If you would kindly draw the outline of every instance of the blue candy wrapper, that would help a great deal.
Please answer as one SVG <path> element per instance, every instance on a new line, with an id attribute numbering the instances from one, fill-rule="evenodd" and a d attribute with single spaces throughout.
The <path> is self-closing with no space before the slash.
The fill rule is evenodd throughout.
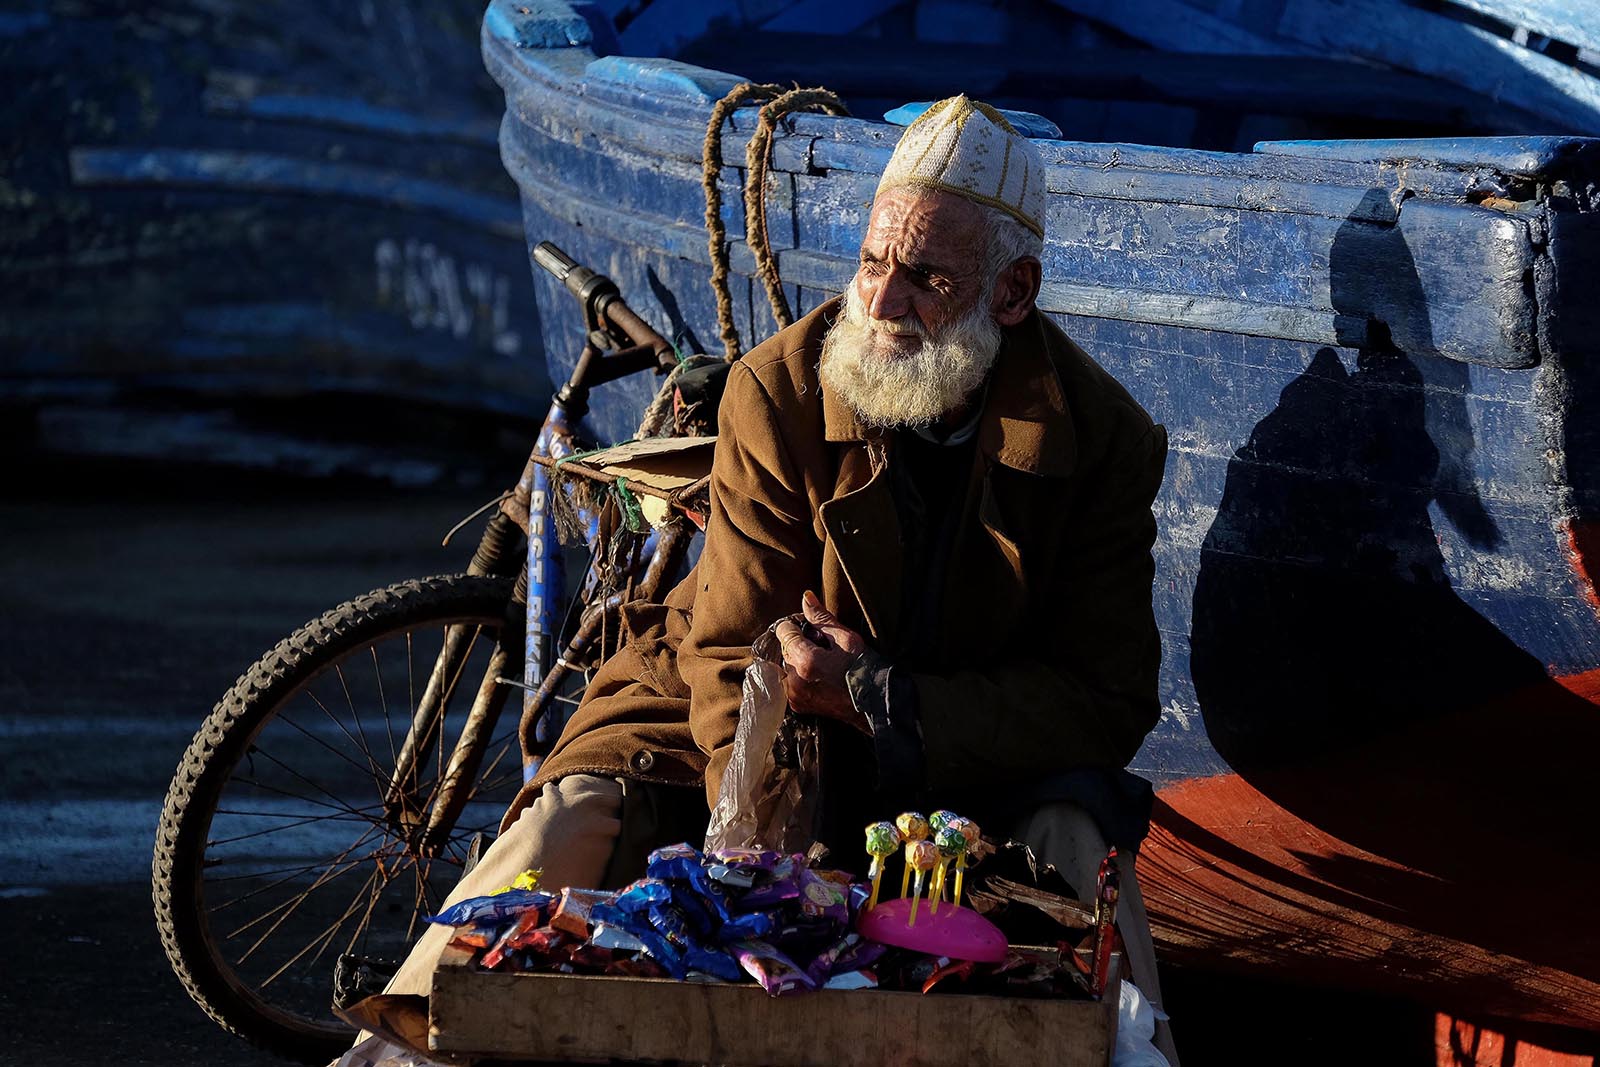
<path id="1" fill-rule="evenodd" d="M 745 940 L 757 940 L 767 938 L 777 927 L 777 922 L 769 912 L 750 912 L 733 916 L 716 931 L 716 939 L 724 943 Z"/>
<path id="2" fill-rule="evenodd" d="M 672 898 L 672 888 L 665 882 L 655 878 L 647 878 L 636 881 L 618 892 L 611 905 L 625 914 L 635 914 L 645 912 L 653 905 L 670 902 Z"/>
<path id="3" fill-rule="evenodd" d="M 470 924 L 493 924 L 512 919 L 530 907 L 552 909 L 555 898 L 549 893 L 539 890 L 512 890 L 506 892 L 472 898 L 458 902 L 427 918 L 428 922 L 443 925 L 458 926 Z"/>
<path id="4" fill-rule="evenodd" d="M 666 969 L 671 976 L 680 981 L 684 979 L 689 968 L 684 952 L 673 945 L 664 937 L 646 924 L 628 930 L 644 945 L 645 954 Z"/>
<path id="5" fill-rule="evenodd" d="M 690 969 L 714 976 L 728 982 L 739 982 L 742 978 L 743 972 L 739 964 L 726 952 L 714 949 L 692 945 L 686 950 L 685 959 Z"/>

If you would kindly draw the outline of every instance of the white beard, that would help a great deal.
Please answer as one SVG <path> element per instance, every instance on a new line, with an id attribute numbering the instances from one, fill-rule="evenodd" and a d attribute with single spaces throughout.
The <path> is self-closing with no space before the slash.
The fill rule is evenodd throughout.
<path id="1" fill-rule="evenodd" d="M 968 313 L 930 336 L 911 315 L 889 323 L 870 319 L 853 284 L 849 286 L 842 316 L 831 326 L 824 341 L 819 370 L 822 384 L 839 395 L 866 424 L 884 429 L 928 425 L 961 408 L 981 386 L 994 363 L 1000 347 L 1001 329 L 989 312 L 989 294 L 985 294 Z M 891 338 L 909 336 L 922 339 L 915 349 Z"/>

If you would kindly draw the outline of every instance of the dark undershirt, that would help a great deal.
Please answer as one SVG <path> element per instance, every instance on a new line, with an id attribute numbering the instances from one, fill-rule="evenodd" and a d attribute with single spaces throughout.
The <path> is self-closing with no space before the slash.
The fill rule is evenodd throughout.
<path id="1" fill-rule="evenodd" d="M 900 625 L 895 648 L 885 651 L 890 657 L 914 669 L 926 669 L 938 662 L 943 652 L 945 590 L 967 496 L 976 447 L 972 437 L 960 444 L 936 444 L 915 433 L 902 433 L 891 459 L 891 484 L 899 520 L 902 560 Z"/>
<path id="2" fill-rule="evenodd" d="M 881 650 L 885 660 L 905 667 L 893 685 L 895 706 L 915 716 L 915 696 L 908 671 L 939 672 L 944 642 L 943 614 L 946 588 L 976 458 L 976 416 L 942 442 L 930 439 L 933 431 L 900 431 L 890 451 L 890 485 L 900 527 L 901 608 L 894 646 Z M 823 728 L 824 783 L 818 834 L 840 866 L 857 866 L 861 827 L 914 807 L 922 796 L 920 735 L 895 737 L 875 724 L 875 738 L 870 740 L 851 728 L 829 723 Z M 903 772 L 886 771 L 884 763 L 904 759 L 916 764 Z M 882 684 L 883 703 L 888 704 L 890 688 L 886 678 Z"/>

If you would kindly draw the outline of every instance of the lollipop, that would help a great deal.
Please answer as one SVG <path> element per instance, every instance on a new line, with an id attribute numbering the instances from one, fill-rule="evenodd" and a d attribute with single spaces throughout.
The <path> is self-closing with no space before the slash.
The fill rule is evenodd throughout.
<path id="1" fill-rule="evenodd" d="M 872 892 L 867 906 L 869 909 L 876 906 L 878 901 L 881 879 L 886 859 L 898 850 L 901 840 L 900 832 L 894 824 L 885 821 L 872 824 L 866 827 L 866 850 L 872 858 L 868 873 L 872 882 Z"/>
<path id="2" fill-rule="evenodd" d="M 906 843 L 906 857 L 908 869 L 915 871 L 914 892 L 907 926 L 915 925 L 917 911 L 924 885 L 925 876 L 939 864 L 939 851 L 934 842 L 925 839 Z"/>
<path id="3" fill-rule="evenodd" d="M 931 914 L 937 915 L 939 905 L 943 898 L 947 867 L 949 863 L 965 856 L 967 849 L 967 840 L 953 819 L 935 834 L 934 841 L 939 856 L 930 892 Z"/>
<path id="4" fill-rule="evenodd" d="M 967 848 L 956 858 L 956 871 L 954 891 L 954 905 L 960 907 L 963 890 L 964 872 L 970 857 L 976 862 L 977 851 L 981 841 L 980 827 L 970 819 L 960 819 L 951 825 L 965 837 Z"/>
<path id="5" fill-rule="evenodd" d="M 930 836 L 935 835 L 952 822 L 961 818 L 957 813 L 946 810 L 939 810 L 932 813 L 927 820 L 931 831 Z"/>
<path id="6" fill-rule="evenodd" d="M 912 843 L 927 839 L 930 833 L 929 822 L 924 816 L 916 812 L 906 812 L 897 817 L 895 823 L 901 837 L 906 843 L 906 865 L 902 881 L 901 897 L 905 898 L 908 893 L 912 868 L 910 860 Z"/>

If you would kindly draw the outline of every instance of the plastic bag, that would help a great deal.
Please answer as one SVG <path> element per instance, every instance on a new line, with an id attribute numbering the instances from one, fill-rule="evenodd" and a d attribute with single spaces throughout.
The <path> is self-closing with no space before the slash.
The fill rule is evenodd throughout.
<path id="1" fill-rule="evenodd" d="M 1115 1046 L 1112 1059 L 1113 1067 L 1170 1067 L 1168 1060 L 1153 1044 L 1157 1019 L 1165 1020 L 1167 1016 L 1154 1007 L 1133 983 L 1125 979 L 1121 984 L 1119 1000 L 1119 1014 Z"/>
<path id="2" fill-rule="evenodd" d="M 753 661 L 745 671 L 739 716 L 731 757 L 722 778 L 717 805 L 711 814 L 704 850 L 707 854 L 729 848 L 770 849 L 785 853 L 805 850 L 813 841 L 819 767 L 817 729 L 811 721 L 788 714 L 781 653 L 773 625 L 752 645 Z"/>

